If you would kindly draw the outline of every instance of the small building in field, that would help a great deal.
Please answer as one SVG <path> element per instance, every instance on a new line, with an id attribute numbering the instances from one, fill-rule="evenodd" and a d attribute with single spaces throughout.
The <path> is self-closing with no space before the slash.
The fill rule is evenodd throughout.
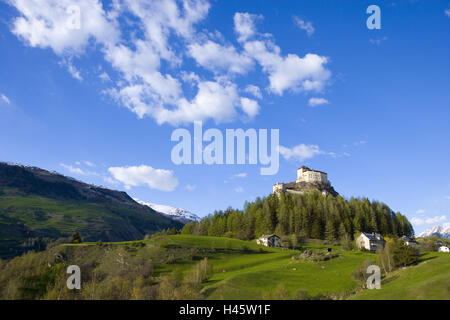
<path id="1" fill-rule="evenodd" d="M 369 233 L 362 232 L 358 238 L 357 237 L 356 242 L 358 249 L 364 249 L 368 251 L 375 252 L 379 249 L 383 248 L 385 244 L 386 241 L 384 239 L 381 234 Z"/>
<path id="2" fill-rule="evenodd" d="M 449 247 L 445 246 L 440 246 L 438 250 L 440 252 L 450 252 L 450 251 Z"/>
<path id="3" fill-rule="evenodd" d="M 401 240 L 404 241 L 406 245 L 411 246 L 415 248 L 419 247 L 418 246 L 418 243 L 414 240 L 408 237 L 404 236 L 403 237 L 402 235 Z"/>
<path id="4" fill-rule="evenodd" d="M 259 238 L 257 240 L 257 244 L 266 246 L 271 247 L 281 247 L 281 241 L 279 236 L 272 234 L 269 235 L 263 235 Z"/>

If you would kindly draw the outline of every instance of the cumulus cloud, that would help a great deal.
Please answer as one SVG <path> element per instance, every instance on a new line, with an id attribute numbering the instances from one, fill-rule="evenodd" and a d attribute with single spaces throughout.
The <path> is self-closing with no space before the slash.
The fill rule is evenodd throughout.
<path id="1" fill-rule="evenodd" d="M 246 114 L 251 118 L 252 118 L 258 114 L 260 108 L 258 102 L 254 100 L 250 99 L 243 97 L 245 98 L 241 98 L 241 107 L 245 114 Z"/>
<path id="2" fill-rule="evenodd" d="M 254 85 L 247 85 L 247 86 L 244 91 L 251 94 L 255 97 L 259 99 L 262 99 L 262 96 L 261 91 L 259 87 Z"/>
<path id="3" fill-rule="evenodd" d="M 75 167 L 71 165 L 63 164 L 65 163 L 60 163 L 60 166 L 64 168 L 70 172 L 70 173 L 80 175 L 87 175 L 89 174 L 80 168 L 76 167 Z"/>
<path id="4" fill-rule="evenodd" d="M 235 29 L 238 35 L 238 40 L 243 47 L 247 55 L 253 58 L 262 66 L 263 72 L 267 73 L 269 78 L 269 90 L 274 94 L 282 95 L 284 91 L 289 90 L 294 92 L 303 91 L 314 91 L 321 92 L 332 73 L 324 66 L 328 63 L 329 58 L 308 52 L 303 58 L 295 54 L 282 55 L 280 47 L 275 45 L 270 34 L 260 35 L 257 33 L 255 24 L 256 16 L 245 13 L 235 13 Z"/>
<path id="5" fill-rule="evenodd" d="M 254 36 L 257 32 L 255 24 L 256 20 L 263 18 L 258 15 L 246 13 L 236 13 L 234 16 L 234 25 L 235 31 L 238 36 L 238 41 L 245 41 Z"/>
<path id="6" fill-rule="evenodd" d="M 67 67 L 68 72 L 72 75 L 72 77 L 80 81 L 84 80 L 83 79 L 80 72 L 74 65 L 72 59 L 68 59 L 68 60 L 62 62 L 61 64 Z"/>
<path id="7" fill-rule="evenodd" d="M 234 176 L 234 177 L 239 178 L 243 178 L 247 177 L 247 173 L 239 173 L 235 175 Z"/>
<path id="8" fill-rule="evenodd" d="M 149 188 L 164 191 L 172 191 L 178 186 L 178 179 L 174 176 L 173 171 L 161 169 L 155 169 L 150 166 L 140 165 L 141 166 L 118 167 L 110 167 L 108 170 L 114 178 L 124 184 L 125 188 L 128 189 L 139 186 L 148 186 Z"/>
<path id="9" fill-rule="evenodd" d="M 223 46 L 210 40 L 209 40 L 202 44 L 195 43 L 190 45 L 188 48 L 189 53 L 196 61 L 200 65 L 206 69 L 215 72 L 227 72 L 241 74 L 246 74 L 253 65 L 252 59 L 245 55 L 237 52 L 235 47 L 231 46 Z"/>
<path id="10" fill-rule="evenodd" d="M 106 82 L 111 81 L 111 80 L 110 76 L 105 72 L 102 72 L 99 76 L 99 77 L 101 80 Z"/>
<path id="11" fill-rule="evenodd" d="M 7 104 L 10 104 L 10 100 L 7 96 L 2 93 L 0 93 L 0 97 L 3 102 Z"/>
<path id="12" fill-rule="evenodd" d="M 75 166 L 68 164 L 60 163 L 60 166 L 68 171 L 72 174 L 83 176 L 100 176 L 102 175 L 94 171 L 88 170 L 85 168 L 83 169 L 79 167 L 83 164 L 87 166 L 92 167 L 96 166 L 94 164 L 87 161 L 85 161 L 82 163 L 78 161 L 75 161 Z M 88 163 L 90 164 L 92 165 L 88 165 Z"/>
<path id="13" fill-rule="evenodd" d="M 418 209 L 416 212 L 416 214 L 425 214 L 426 211 L 423 209 Z"/>
<path id="14" fill-rule="evenodd" d="M 58 54 L 74 52 L 79 54 L 87 46 L 88 42 L 92 39 L 101 43 L 108 43 L 117 39 L 119 33 L 114 23 L 109 20 L 99 0 L 50 0 L 44 1 L 30 0 L 10 0 L 9 2 L 22 14 L 13 21 L 12 32 L 32 47 L 51 48 L 54 52 Z M 69 9 L 72 6 L 77 6 L 80 10 L 80 28 L 74 28 L 71 23 L 73 15 Z"/>
<path id="15" fill-rule="evenodd" d="M 325 152 L 321 150 L 320 150 L 319 146 L 315 145 L 312 145 L 300 144 L 293 147 L 294 148 L 289 148 L 282 146 L 279 147 L 280 154 L 287 160 L 293 159 L 301 161 L 308 159 L 310 159 L 317 155 L 324 154 Z"/>
<path id="16" fill-rule="evenodd" d="M 206 18 L 211 4 L 206 0 L 117 0 L 105 3 L 99 0 L 10 0 L 9 4 L 15 7 L 18 12 L 12 23 L 11 31 L 28 46 L 52 49 L 61 59 L 72 76 L 80 81 L 84 78 L 74 64 L 73 59 L 82 59 L 87 47 L 96 49 L 117 74 L 112 77 L 103 72 L 98 76 L 110 87 L 102 91 L 114 100 L 136 114 L 139 118 L 152 117 L 159 124 L 167 123 L 175 125 L 212 119 L 217 123 L 233 121 L 237 118 L 252 118 L 259 113 L 260 107 L 257 101 L 241 96 L 233 77 L 245 75 L 257 64 L 261 65 L 262 73 L 268 77 L 268 91 L 281 96 L 286 91 L 296 92 L 300 91 L 319 92 L 324 88 L 331 74 L 325 66 L 329 59 L 310 52 L 301 58 L 295 54 L 282 55 L 279 47 L 275 45 L 272 35 L 259 33 L 256 27 L 256 20 L 262 20 L 262 16 L 246 13 L 235 13 L 234 18 L 234 28 L 239 44 L 239 48 L 229 44 L 216 33 L 198 29 L 198 24 Z M 214 75 L 206 75 L 202 78 L 195 73 L 182 69 L 190 67 L 183 61 L 187 57 L 192 57 L 200 68 L 212 71 Z M 70 12 L 66 9 L 76 5 L 80 10 L 80 28 L 72 28 Z M 259 87 L 248 85 L 244 91 L 258 99 L 262 97 Z M 182 81 L 190 83 L 193 89 L 186 93 Z"/>
<path id="17" fill-rule="evenodd" d="M 93 162 L 87 161 L 82 162 L 86 165 L 90 167 L 95 167 L 96 166 Z"/>
<path id="18" fill-rule="evenodd" d="M 382 42 L 387 40 L 389 38 L 385 36 L 384 37 L 376 39 L 369 39 L 369 41 L 371 44 L 380 45 Z"/>
<path id="19" fill-rule="evenodd" d="M 423 218 L 413 217 L 411 220 L 414 225 L 418 225 L 418 226 L 426 224 L 436 224 L 444 222 L 447 220 L 447 217 L 444 215 L 440 216 L 436 216 L 431 218 Z"/>
<path id="20" fill-rule="evenodd" d="M 185 190 L 189 191 L 193 191 L 197 188 L 195 187 L 197 186 L 188 184 L 185 186 Z"/>
<path id="21" fill-rule="evenodd" d="M 315 30 L 311 22 L 304 21 L 304 20 L 296 16 L 293 17 L 295 25 L 306 32 L 308 36 L 312 36 Z"/>
<path id="22" fill-rule="evenodd" d="M 325 104 L 327 104 L 330 102 L 326 99 L 322 98 L 310 98 L 308 102 L 308 105 L 312 107 L 314 107 Z"/>

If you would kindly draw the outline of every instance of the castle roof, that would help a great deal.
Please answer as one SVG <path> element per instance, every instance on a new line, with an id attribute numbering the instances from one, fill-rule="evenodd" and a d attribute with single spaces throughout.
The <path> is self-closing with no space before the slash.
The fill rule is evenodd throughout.
<path id="1" fill-rule="evenodd" d="M 326 174 L 328 173 L 317 170 L 310 169 L 310 168 L 303 165 L 304 166 L 299 167 L 298 170 L 302 169 L 306 171 L 317 172 L 325 174 Z"/>

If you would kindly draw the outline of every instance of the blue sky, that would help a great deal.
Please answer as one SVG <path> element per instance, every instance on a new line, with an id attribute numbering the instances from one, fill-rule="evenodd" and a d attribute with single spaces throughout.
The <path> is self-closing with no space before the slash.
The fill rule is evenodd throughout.
<path id="1" fill-rule="evenodd" d="M 362 196 L 382 201 L 412 220 L 417 234 L 432 225 L 450 223 L 449 121 L 450 117 L 450 5 L 449 1 L 250 1 L 103 1 L 93 0 L 35 1 L 9 0 L 0 2 L 0 160 L 37 166 L 57 171 L 84 181 L 122 190 L 144 201 L 181 207 L 201 216 L 230 205 L 241 209 L 245 201 L 269 194 L 275 181 L 294 181 L 297 167 L 303 164 L 327 172 L 334 187 L 343 197 Z M 259 165 L 174 165 L 170 156 L 175 143 L 169 140 L 174 129 L 181 127 L 193 131 L 193 120 L 202 120 L 204 129 L 280 129 L 280 170 L 275 176 L 261 176 Z M 368 30 L 366 8 L 373 3 L 381 8 L 381 29 Z M 80 7 L 80 27 L 76 27 L 73 11 L 67 9 L 74 5 Z"/>

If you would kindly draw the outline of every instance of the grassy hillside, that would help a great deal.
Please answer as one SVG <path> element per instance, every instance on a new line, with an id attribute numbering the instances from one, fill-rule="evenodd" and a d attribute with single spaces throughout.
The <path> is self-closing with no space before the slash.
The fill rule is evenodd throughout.
<path id="1" fill-rule="evenodd" d="M 169 236 L 174 244 L 181 246 L 190 246 L 221 249 L 226 247 L 237 248 L 247 247 L 257 251 L 247 253 L 243 252 L 230 253 L 226 252 L 219 252 L 208 256 L 213 265 L 215 272 L 209 283 L 205 286 L 205 292 L 208 299 L 260 299 L 282 283 L 292 295 L 299 289 L 307 291 L 310 295 L 352 291 L 356 286 L 356 282 L 352 279 L 350 274 L 357 266 L 373 256 L 369 253 L 341 251 L 339 247 L 333 247 L 335 251 L 339 252 L 340 257 L 327 261 L 316 263 L 292 260 L 292 256 L 298 256 L 301 251 L 295 250 L 279 249 L 262 247 L 253 242 L 244 241 L 233 239 L 214 237 L 203 237 L 188 235 Z M 302 249 L 318 249 L 326 247 L 311 243 L 302 247 Z"/>
<path id="2" fill-rule="evenodd" d="M 418 265 L 398 270 L 388 277 L 382 280 L 382 285 L 380 290 L 366 290 L 354 295 L 349 299 L 369 300 L 388 299 L 450 299 L 450 254 L 446 253 L 431 252 L 424 255 Z"/>
<path id="3" fill-rule="evenodd" d="M 149 207 L 138 204 L 124 192 L 117 191 L 91 185 L 51 172 L 40 169 L 0 163 L 0 258 L 9 258 L 29 250 L 39 250 L 44 248 L 47 241 L 69 236 L 75 231 L 80 232 L 84 239 L 90 241 L 104 240 L 109 241 L 134 240 L 147 234 L 173 227 L 181 228 L 182 224 L 172 220 L 156 212 Z"/>
<path id="4" fill-rule="evenodd" d="M 137 208 L 121 205 L 110 206 L 106 203 L 94 203 L 61 199 L 54 199 L 31 195 L 23 196 L 14 192 L 8 193 L 4 192 L 0 197 L 0 257 L 13 256 L 30 249 L 40 249 L 35 247 L 40 244 L 42 239 L 55 239 L 69 236 L 75 231 L 79 231 L 85 240 L 90 241 L 102 240 L 107 241 L 134 240 L 139 237 L 143 238 L 145 234 L 150 233 L 175 226 L 179 228 L 182 224 L 171 220 L 158 214 Z"/>
<path id="5" fill-rule="evenodd" d="M 365 261 L 369 259 L 376 262 L 376 254 L 357 251 L 344 251 L 338 246 L 332 247 L 334 253 L 338 253 L 339 257 L 327 261 L 313 262 L 292 259 L 293 256 L 299 256 L 300 251 L 262 247 L 253 242 L 227 238 L 186 235 L 175 235 L 158 239 L 143 241 L 148 246 L 161 245 L 166 248 L 166 255 L 170 256 L 172 252 L 187 252 L 195 248 L 197 258 L 187 258 L 175 259 L 169 263 L 155 265 L 154 276 L 158 277 L 169 274 L 175 270 L 187 274 L 200 259 L 206 256 L 213 265 L 214 274 L 203 286 L 202 293 L 206 299 L 263 299 L 282 286 L 290 297 L 294 297 L 299 289 L 305 292 L 311 297 L 321 297 L 343 299 L 450 299 L 449 289 L 450 269 L 450 254 L 426 253 L 418 265 L 398 270 L 391 276 L 382 280 L 382 290 L 364 290 L 356 293 L 360 285 L 350 274 Z M 301 249 L 322 250 L 329 246 L 313 243 L 307 243 Z M 114 244 L 121 246 L 132 246 L 133 241 Z M 79 249 L 80 245 L 72 245 Z"/>

